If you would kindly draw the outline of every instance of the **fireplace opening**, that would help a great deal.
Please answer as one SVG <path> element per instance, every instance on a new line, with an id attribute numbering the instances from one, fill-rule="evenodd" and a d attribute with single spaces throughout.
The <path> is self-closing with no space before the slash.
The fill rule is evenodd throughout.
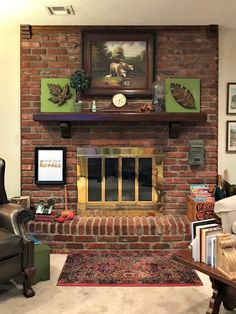
<path id="1" fill-rule="evenodd" d="M 99 210 L 103 212 L 122 211 L 131 211 L 136 212 L 141 210 L 158 213 L 162 212 L 163 203 L 162 196 L 163 166 L 163 154 L 159 149 L 153 148 L 134 147 L 130 148 L 114 147 L 97 148 L 91 147 L 77 148 L 77 178 L 78 200 L 78 213 L 84 213 L 90 210 Z"/>

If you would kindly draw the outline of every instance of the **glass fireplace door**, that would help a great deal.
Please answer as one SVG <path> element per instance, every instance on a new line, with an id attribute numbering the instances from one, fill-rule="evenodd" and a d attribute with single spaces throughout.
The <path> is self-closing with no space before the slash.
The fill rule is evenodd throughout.
<path id="1" fill-rule="evenodd" d="M 152 201 L 152 158 L 123 158 L 88 158 L 87 166 L 88 176 L 88 202 L 123 202 Z"/>
<path id="2" fill-rule="evenodd" d="M 135 201 L 135 180 L 136 176 L 135 171 L 135 158 L 122 158 L 122 173 L 121 177 L 122 193 L 122 201 Z"/>
<path id="3" fill-rule="evenodd" d="M 105 163 L 104 168 L 105 174 L 104 172 L 105 184 L 105 201 L 114 201 L 112 202 L 118 201 L 118 182 L 119 176 L 118 169 L 119 159 L 117 158 L 105 158 Z"/>
<path id="4" fill-rule="evenodd" d="M 161 196 L 159 189 L 160 184 L 159 179 L 163 179 L 163 155 L 157 149 L 149 148 L 82 148 L 78 150 L 77 178 L 78 198 L 78 208 L 82 210 L 99 208 L 120 209 L 158 208 L 162 207 Z"/>

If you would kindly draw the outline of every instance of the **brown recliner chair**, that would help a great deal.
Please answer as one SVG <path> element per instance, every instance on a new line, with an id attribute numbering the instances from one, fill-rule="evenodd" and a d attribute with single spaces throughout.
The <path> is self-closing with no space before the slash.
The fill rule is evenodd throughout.
<path id="1" fill-rule="evenodd" d="M 17 277 L 18 282 L 23 283 L 23 293 L 27 298 L 35 295 L 35 293 L 31 286 L 31 278 L 35 275 L 34 258 L 34 243 L 29 239 L 25 229 L 25 224 L 30 220 L 34 218 L 34 212 L 28 208 L 25 208 L 17 204 L 12 204 L 8 202 L 4 184 L 5 166 L 5 161 L 0 157 L 0 283 L 5 283 Z"/>

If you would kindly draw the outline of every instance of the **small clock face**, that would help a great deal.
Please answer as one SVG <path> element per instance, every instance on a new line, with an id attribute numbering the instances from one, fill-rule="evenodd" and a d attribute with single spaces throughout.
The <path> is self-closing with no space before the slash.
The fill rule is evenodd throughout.
<path id="1" fill-rule="evenodd" d="M 112 103 L 117 107 L 120 108 L 124 106 L 126 104 L 127 100 L 125 96 L 126 95 L 124 95 L 120 93 L 116 94 L 115 94 L 112 99 Z"/>

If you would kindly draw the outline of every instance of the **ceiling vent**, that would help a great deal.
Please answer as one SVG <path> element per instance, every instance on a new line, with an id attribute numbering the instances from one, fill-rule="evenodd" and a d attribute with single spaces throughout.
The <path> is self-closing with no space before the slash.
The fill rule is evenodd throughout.
<path id="1" fill-rule="evenodd" d="M 75 14 L 74 10 L 72 6 L 48 6 L 47 9 L 50 14 L 51 15 L 55 15 L 53 16 L 60 15 L 75 15 Z"/>

